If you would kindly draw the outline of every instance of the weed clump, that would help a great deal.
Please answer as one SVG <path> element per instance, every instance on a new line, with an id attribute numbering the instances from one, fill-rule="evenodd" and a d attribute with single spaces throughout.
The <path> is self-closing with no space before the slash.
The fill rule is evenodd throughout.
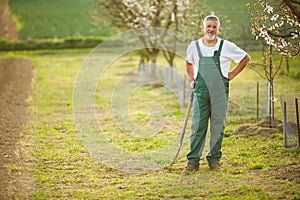
<path id="1" fill-rule="evenodd" d="M 237 130 L 232 133 L 232 135 L 254 136 L 260 135 L 263 136 L 270 136 L 273 134 L 283 133 L 283 125 L 281 120 L 275 119 L 274 122 L 274 126 L 272 129 L 270 126 L 269 117 L 268 117 L 264 119 L 255 124 L 251 124 L 245 125 L 240 126 Z"/>

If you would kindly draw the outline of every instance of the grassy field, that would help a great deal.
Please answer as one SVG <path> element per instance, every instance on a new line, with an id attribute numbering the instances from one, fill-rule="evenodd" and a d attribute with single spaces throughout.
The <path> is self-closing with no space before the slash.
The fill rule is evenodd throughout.
<path id="1" fill-rule="evenodd" d="M 155 85 L 141 87 L 132 92 L 129 98 L 124 100 L 130 121 L 144 131 L 151 130 L 152 122 L 159 121 L 163 124 L 155 134 L 148 137 L 137 135 L 131 130 L 123 130 L 114 114 L 112 97 L 117 84 L 122 82 L 122 78 L 130 76 L 129 72 L 136 70 L 139 60 L 136 55 L 124 55 L 112 61 L 115 51 L 110 51 L 96 59 L 104 59 L 110 63 L 99 79 L 98 84 L 94 91 L 95 112 L 101 135 L 99 131 L 87 141 L 81 129 L 74 119 L 74 100 L 72 96 L 74 84 L 79 71 L 90 52 L 89 48 L 68 50 L 22 51 L 16 52 L 0 53 L 0 57 L 23 57 L 32 61 L 35 67 L 32 92 L 28 99 L 30 121 L 21 134 L 22 138 L 20 151 L 29 152 L 25 159 L 28 165 L 12 168 L 21 174 L 27 169 L 33 179 L 31 199 L 234 199 L 300 199 L 300 179 L 299 175 L 300 157 L 300 149 L 287 149 L 283 147 L 283 133 L 264 129 L 260 130 L 259 134 L 250 131 L 239 134 L 234 132 L 242 125 L 252 125 L 256 123 L 255 93 L 256 83 L 260 83 L 263 92 L 265 92 L 265 80 L 259 77 L 254 71 L 247 69 L 231 83 L 230 101 L 223 150 L 222 169 L 218 171 L 211 171 L 203 158 L 199 173 L 187 175 L 180 174 L 186 163 L 185 155 L 188 151 L 188 137 L 190 133 L 190 123 L 188 126 L 183 148 L 176 164 L 172 166 L 168 165 L 175 153 L 178 138 L 186 108 L 179 106 L 174 94 L 163 92 L 163 87 Z M 69 37 L 106 36 L 112 33 L 107 29 L 91 25 L 89 17 L 90 1 L 74 0 L 59 1 L 33 0 L 28 1 L 10 0 L 11 9 L 21 28 L 20 39 L 62 38 Z M 218 14 L 227 15 L 232 24 L 239 24 L 232 27 L 229 37 L 235 40 L 235 35 L 243 35 L 248 27 L 248 15 L 245 3 L 249 1 L 228 0 L 221 4 L 218 0 L 206 1 Z M 281 72 L 275 82 L 275 91 L 277 100 L 280 93 L 299 93 L 300 84 L 299 79 L 286 78 Z M 132 159 L 136 155 L 145 154 L 149 160 L 163 151 L 171 156 L 163 163 L 159 163 L 160 168 L 152 171 L 146 159 L 139 161 Z M 290 59 L 291 74 L 299 74 L 299 57 Z M 134 167 L 147 168 L 146 172 L 136 174 L 123 168 L 128 165 Z M 96 151 L 107 147 L 107 141 L 111 146 L 119 148 L 119 153 L 107 148 L 104 153 Z M 178 72 L 184 74 L 183 59 L 177 59 Z M 249 52 L 253 60 L 259 60 L 262 52 Z M 276 116 L 281 119 L 280 101 L 276 101 Z M 261 120 L 265 117 L 265 102 L 261 102 Z M 157 62 L 166 64 L 160 56 Z M 262 93 L 261 100 L 267 95 Z M 19 191 L 15 188 L 17 197 Z M 207 145 L 204 154 L 208 151 Z"/>
<path id="2" fill-rule="evenodd" d="M 84 144 L 73 117 L 72 97 L 73 85 L 80 67 L 89 54 L 89 50 L 77 50 L 46 51 L 36 51 L 1 53 L 0 57 L 23 57 L 33 61 L 35 68 L 32 93 L 28 99 L 30 121 L 22 134 L 22 149 L 30 153 L 27 159 L 30 173 L 34 181 L 34 188 L 31 199 L 200 199 L 295 199 L 300 198 L 299 185 L 299 149 L 287 149 L 283 147 L 283 138 L 282 133 L 272 133 L 248 136 L 247 134 L 235 135 L 231 134 L 241 125 L 253 123 L 242 111 L 229 113 L 225 139 L 223 145 L 223 168 L 219 171 L 210 171 L 203 158 L 201 167 L 198 173 L 182 176 L 181 171 L 186 165 L 185 155 L 188 150 L 186 143 L 176 164 L 172 166 L 165 165 L 160 169 L 139 174 L 121 171 L 116 167 L 106 164 L 105 159 L 89 153 L 89 147 Z M 164 120 L 165 124 L 156 136 L 148 137 L 135 137 L 124 133 L 115 122 L 112 112 L 111 91 L 124 75 L 138 66 L 138 56 L 123 56 L 111 63 L 99 80 L 99 84 L 95 90 L 96 114 L 101 130 L 113 145 L 120 148 L 125 154 L 148 152 L 159 150 L 178 136 L 185 107 L 182 111 L 172 93 L 164 93 L 162 87 L 143 87 L 133 93 L 128 101 L 128 111 L 133 121 L 143 128 L 150 123 L 149 114 L 149 108 L 155 102 L 165 108 Z M 247 93 L 242 85 L 247 84 L 255 84 L 258 80 L 262 81 L 254 71 L 247 69 L 231 85 L 231 100 L 238 104 L 243 101 L 235 93 L 242 94 Z M 288 78 L 280 78 L 276 83 L 278 93 L 292 90 L 296 92 L 300 85 L 299 81 Z M 123 160 L 137 167 L 140 163 Z M 112 159 L 122 160 L 125 158 L 111 155 Z M 179 60 L 177 65 L 180 71 L 184 70 Z M 186 139 L 190 133 L 190 128 L 188 127 Z M 255 52 L 250 54 L 257 59 Z M 103 143 L 94 142 L 99 146 Z"/>
<path id="3" fill-rule="evenodd" d="M 27 1 L 19 0 L 10 0 L 9 2 L 10 8 L 14 17 L 15 18 L 20 29 L 19 35 L 20 39 L 43 39 L 48 38 L 52 39 L 59 38 L 74 38 L 94 36 L 107 36 L 111 33 L 109 29 L 102 26 L 97 26 L 92 24 L 90 12 L 91 12 L 91 1 L 73 0 L 58 1 L 58 0 L 51 1 L 43 0 L 31 0 Z"/>

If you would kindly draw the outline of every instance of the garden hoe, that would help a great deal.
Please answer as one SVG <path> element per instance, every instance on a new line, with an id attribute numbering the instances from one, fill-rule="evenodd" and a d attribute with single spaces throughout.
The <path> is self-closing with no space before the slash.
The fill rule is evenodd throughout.
<path id="1" fill-rule="evenodd" d="M 183 141 L 186 129 L 187 124 L 191 110 L 193 102 L 193 98 L 194 98 L 193 92 L 192 91 L 190 98 L 190 99 L 187 110 L 184 121 L 183 126 L 181 131 L 180 140 L 179 140 L 177 152 L 172 163 L 170 164 L 172 165 L 174 164 L 179 154 Z"/>

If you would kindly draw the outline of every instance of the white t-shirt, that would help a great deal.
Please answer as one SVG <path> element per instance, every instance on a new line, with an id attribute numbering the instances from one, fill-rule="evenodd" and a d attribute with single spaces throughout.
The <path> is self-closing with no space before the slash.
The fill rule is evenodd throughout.
<path id="1" fill-rule="evenodd" d="M 220 65 L 222 73 L 224 77 L 228 78 L 228 74 L 230 67 L 231 61 L 238 63 L 245 57 L 247 53 L 243 50 L 238 47 L 233 43 L 229 41 L 225 40 L 224 41 L 220 56 Z M 187 49 L 187 54 L 186 59 L 188 62 L 193 64 L 194 68 L 194 79 L 196 79 L 198 71 L 199 62 L 199 58 L 197 49 L 195 41 L 192 41 L 189 45 Z M 210 57 L 214 55 L 214 52 L 218 50 L 220 44 L 221 38 L 217 38 L 217 42 L 215 46 L 213 47 L 208 47 L 203 44 L 202 38 L 198 40 L 202 56 L 206 57 Z"/>

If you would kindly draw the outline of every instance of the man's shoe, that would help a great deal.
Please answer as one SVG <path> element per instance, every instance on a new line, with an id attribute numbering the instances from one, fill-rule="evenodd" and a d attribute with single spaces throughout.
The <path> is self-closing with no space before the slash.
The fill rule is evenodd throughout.
<path id="1" fill-rule="evenodd" d="M 217 170 L 221 168 L 221 164 L 219 162 L 215 162 L 209 165 L 209 166 L 211 170 Z"/>
<path id="2" fill-rule="evenodd" d="M 199 164 L 198 166 L 190 164 L 188 164 L 184 170 L 183 169 L 182 173 L 190 173 L 195 172 L 199 170 Z"/>

